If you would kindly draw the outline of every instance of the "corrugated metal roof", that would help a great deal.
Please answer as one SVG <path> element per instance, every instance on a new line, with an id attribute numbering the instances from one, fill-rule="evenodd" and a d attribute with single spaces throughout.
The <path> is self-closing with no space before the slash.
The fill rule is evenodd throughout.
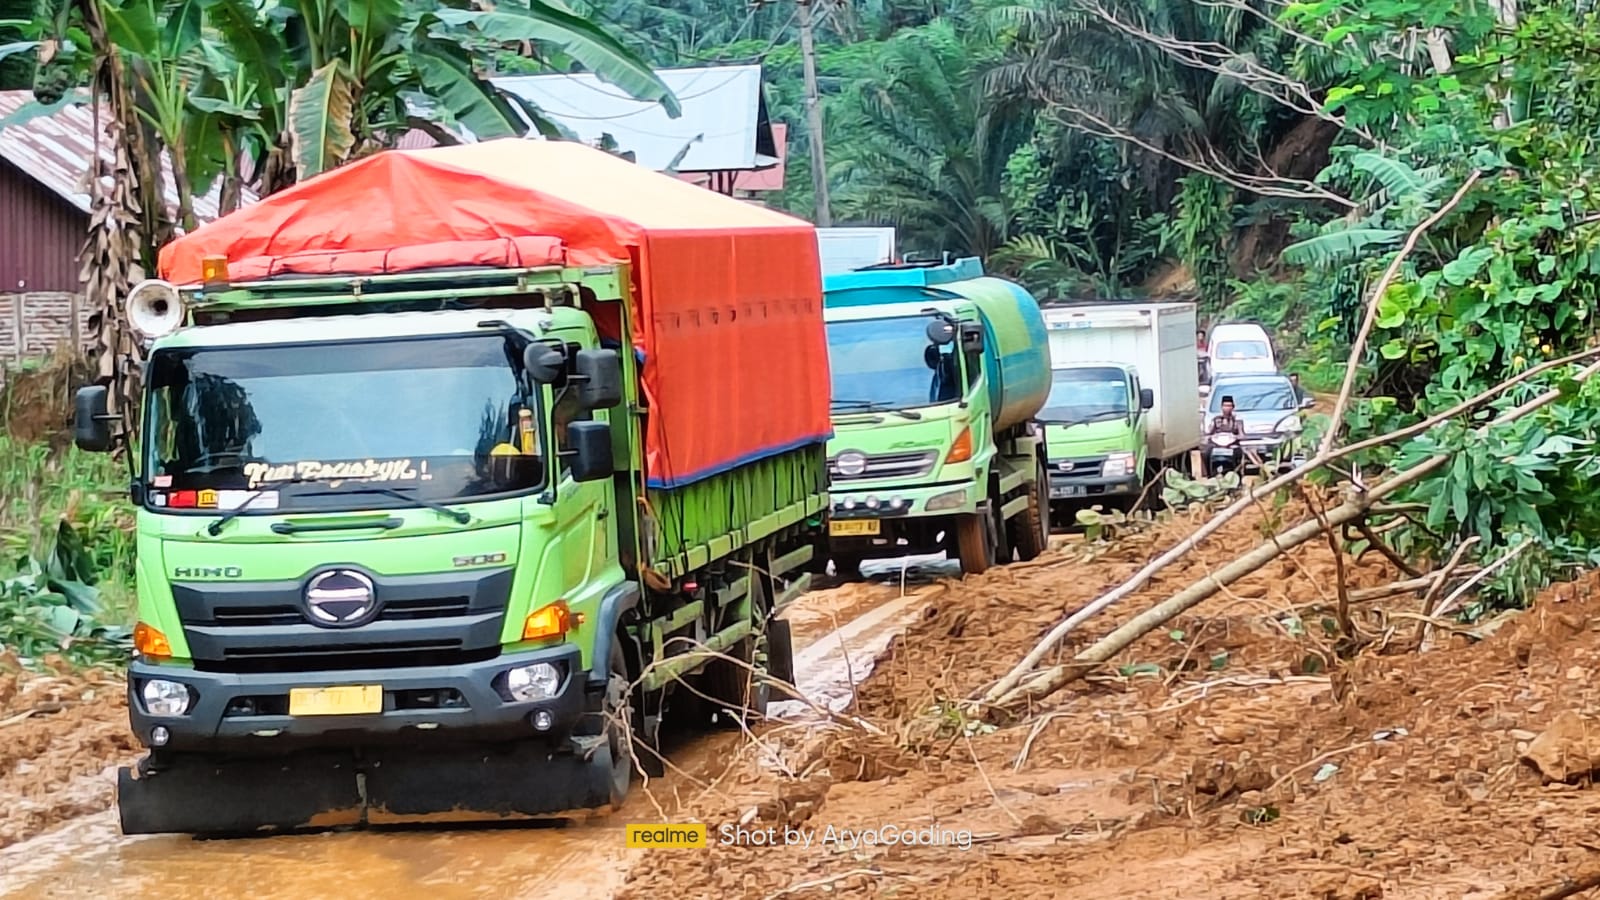
<path id="1" fill-rule="evenodd" d="M 90 197 L 78 187 L 95 151 L 95 112 L 85 103 L 65 106 L 48 116 L 38 116 L 20 124 L 0 129 L 0 156 L 85 213 L 90 211 Z M 0 120 L 12 114 L 34 99 L 30 90 L 0 92 Z M 217 218 L 220 185 L 193 201 L 195 215 L 202 222 Z M 173 184 L 170 158 L 163 154 L 167 206 L 175 218 L 178 200 Z M 107 163 L 114 161 L 112 147 L 102 144 L 99 151 Z M 245 190 L 241 203 L 255 202 L 255 193 Z M 102 108 L 101 127 L 107 121 L 107 112 Z"/>
<path id="2" fill-rule="evenodd" d="M 752 171 L 779 163 L 763 91 L 760 65 L 656 70 L 658 75 L 678 97 L 682 115 L 672 119 L 659 103 L 638 100 L 591 74 L 562 74 L 492 78 L 496 85 L 529 101 L 584 142 L 593 144 L 609 133 L 621 151 L 633 151 L 637 163 L 658 171 L 674 168 L 680 172 Z"/>

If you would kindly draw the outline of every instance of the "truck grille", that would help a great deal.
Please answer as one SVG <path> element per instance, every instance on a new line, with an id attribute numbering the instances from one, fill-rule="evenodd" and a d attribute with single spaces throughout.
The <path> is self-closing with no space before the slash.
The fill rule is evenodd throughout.
<path id="1" fill-rule="evenodd" d="M 1100 475 L 1106 456 L 1099 456 L 1081 457 L 1052 461 L 1048 464 L 1051 475 L 1056 478 L 1094 478 Z"/>
<path id="2" fill-rule="evenodd" d="M 840 471 L 837 456 L 828 460 L 830 477 L 833 482 L 842 482 L 889 478 L 914 477 L 924 475 L 931 471 L 937 458 L 937 450 L 867 455 L 864 470 L 857 474 L 845 474 Z"/>
<path id="3" fill-rule="evenodd" d="M 306 618 L 300 607 L 291 605 L 253 607 L 215 607 L 211 618 L 217 625 L 236 626 L 292 625 L 305 622 Z M 464 615 L 469 609 L 470 597 L 452 597 L 438 599 L 401 600 L 385 604 L 377 617 L 377 621 L 394 621 Z"/>
<path id="4" fill-rule="evenodd" d="M 175 583 L 172 591 L 195 667 L 207 671 L 240 673 L 289 672 L 440 665 L 489 659 L 497 655 L 513 576 L 510 568 L 472 573 L 400 577 L 370 575 L 379 609 L 370 621 L 356 627 L 328 628 L 312 622 L 304 602 L 305 581 Z"/>

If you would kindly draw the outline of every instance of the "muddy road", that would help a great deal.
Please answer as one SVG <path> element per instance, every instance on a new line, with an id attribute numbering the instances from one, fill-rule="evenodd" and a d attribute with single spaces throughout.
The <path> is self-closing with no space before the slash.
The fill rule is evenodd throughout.
<path id="1" fill-rule="evenodd" d="M 112 808 L 115 766 L 139 755 L 127 731 L 120 682 L 103 676 L 89 683 L 69 677 L 0 683 L 23 710 L 0 726 L 0 762 L 13 770 L 0 784 L 13 789 L 0 838 L 17 842 L 0 851 L 0 897 L 159 897 L 171 900 L 248 894 L 293 897 L 392 898 L 400 887 L 441 898 L 474 897 L 606 898 L 615 893 L 627 879 L 630 858 L 621 833 L 626 822 L 660 820 L 743 762 L 750 744 L 737 734 L 704 735 L 672 751 L 669 773 L 635 789 L 622 814 L 579 822 L 522 824 L 487 828 L 393 828 L 228 840 L 197 840 L 182 836 L 122 836 Z M 933 577 L 950 574 L 950 564 L 921 559 L 867 567 L 868 581 L 811 592 L 786 612 L 795 637 L 797 682 L 812 702 L 841 709 L 892 637 L 924 613 Z M 771 715 L 802 725 L 819 713 L 798 702 L 774 703 Z"/>

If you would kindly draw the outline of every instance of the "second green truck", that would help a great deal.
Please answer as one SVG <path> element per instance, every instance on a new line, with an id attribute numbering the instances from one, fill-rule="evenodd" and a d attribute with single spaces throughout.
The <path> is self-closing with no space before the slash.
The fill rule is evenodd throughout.
<path id="1" fill-rule="evenodd" d="M 978 260 L 969 258 L 946 264 L 878 266 L 824 277 L 834 436 L 828 445 L 831 509 L 829 550 L 837 575 L 858 577 L 862 560 L 944 552 L 959 560 L 963 572 L 976 573 L 1014 558 L 1031 559 L 1044 551 L 1050 530 L 1043 438 L 1033 420 L 1051 390 L 1048 337 L 1037 301 L 1017 284 L 985 275 Z"/>

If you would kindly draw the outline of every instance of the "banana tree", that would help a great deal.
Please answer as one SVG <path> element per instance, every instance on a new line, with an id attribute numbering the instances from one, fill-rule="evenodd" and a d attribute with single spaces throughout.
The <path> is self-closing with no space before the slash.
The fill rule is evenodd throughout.
<path id="1" fill-rule="evenodd" d="M 553 127 L 527 102 L 494 86 L 480 71 L 477 53 L 519 46 L 526 42 L 554 49 L 639 98 L 661 102 L 673 115 L 679 114 L 676 99 L 647 63 L 593 23 L 544 0 L 508 0 L 491 8 L 473 8 L 462 2 L 438 4 L 409 0 L 304 0 L 284 4 L 275 15 L 281 15 L 294 77 L 287 110 L 287 140 L 297 177 L 308 177 L 391 143 L 411 122 L 411 109 L 419 103 L 480 139 L 525 135 L 531 123 L 549 133 Z"/>

